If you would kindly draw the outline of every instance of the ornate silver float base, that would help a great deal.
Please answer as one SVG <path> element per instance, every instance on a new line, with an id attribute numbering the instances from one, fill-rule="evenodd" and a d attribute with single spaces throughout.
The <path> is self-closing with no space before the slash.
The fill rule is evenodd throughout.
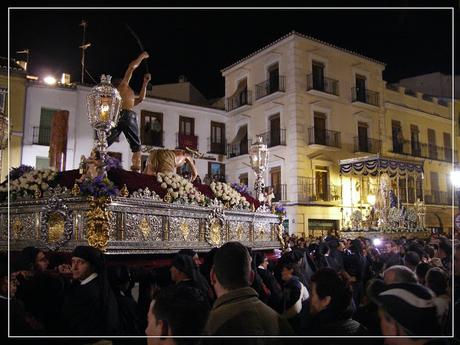
<path id="1" fill-rule="evenodd" d="M 184 248 L 189 248 L 202 252 L 221 245 L 228 241 L 238 241 L 254 249 L 272 249 L 281 247 L 277 234 L 278 217 L 272 214 L 237 210 L 226 210 L 214 207 L 210 208 L 189 205 L 165 203 L 154 198 L 116 197 L 106 206 L 109 214 L 108 240 L 106 248 L 106 254 L 131 254 L 172 253 Z M 75 197 L 65 194 L 57 200 L 50 197 L 36 200 L 24 200 L 11 203 L 9 209 L 4 203 L 0 207 L 0 250 L 5 251 L 8 247 L 8 218 L 10 234 L 9 238 L 10 250 L 18 250 L 30 245 L 65 252 L 71 251 L 78 245 L 87 245 L 88 213 L 91 204 L 83 197 Z"/>

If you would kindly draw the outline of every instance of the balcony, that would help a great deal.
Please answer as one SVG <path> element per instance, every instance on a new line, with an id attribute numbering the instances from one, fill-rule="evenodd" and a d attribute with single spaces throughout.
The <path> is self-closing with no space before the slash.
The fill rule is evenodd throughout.
<path id="1" fill-rule="evenodd" d="M 142 138 L 142 144 L 148 146 L 160 147 L 164 147 L 164 131 L 153 132 L 151 131 L 145 131 Z"/>
<path id="2" fill-rule="evenodd" d="M 226 143 L 225 139 L 223 142 L 211 142 L 211 138 L 209 137 L 207 138 L 208 146 L 207 153 L 218 154 L 226 154 Z"/>
<path id="3" fill-rule="evenodd" d="M 371 90 L 353 87 L 352 90 L 352 102 L 359 102 L 372 105 L 378 107 L 379 105 L 379 93 Z"/>
<path id="4" fill-rule="evenodd" d="M 399 144 L 396 140 L 393 140 L 393 153 L 428 159 L 448 162 L 452 162 L 452 153 L 454 153 L 455 161 L 457 160 L 457 151 L 452 151 L 452 149 L 448 147 L 442 147 L 434 145 L 412 141 L 406 140 Z"/>
<path id="5" fill-rule="evenodd" d="M 339 95 L 339 84 L 338 80 L 333 79 L 325 77 L 321 78 L 315 78 L 312 74 L 308 74 L 307 77 L 307 91 L 311 90 L 315 90 L 337 96 Z"/>
<path id="6" fill-rule="evenodd" d="M 43 127 L 39 126 L 41 127 L 33 127 L 33 139 L 32 143 L 34 144 L 41 145 L 49 146 L 50 145 L 51 133 L 51 128 L 49 127 Z"/>
<path id="7" fill-rule="evenodd" d="M 285 184 L 278 184 L 276 185 L 268 186 L 267 189 L 269 188 L 273 188 L 274 199 L 271 200 L 274 202 L 283 201 L 287 200 L 287 185 Z"/>
<path id="8" fill-rule="evenodd" d="M 257 135 L 263 137 L 263 141 L 268 147 L 272 147 L 280 145 L 285 146 L 286 144 L 286 130 L 284 129 L 275 129 L 277 130 L 273 130 Z"/>
<path id="9" fill-rule="evenodd" d="M 266 96 L 272 94 L 276 92 L 285 92 L 285 76 L 279 76 L 278 78 L 270 79 L 256 85 L 256 100 L 257 100 Z"/>
<path id="10" fill-rule="evenodd" d="M 381 141 L 376 139 L 368 138 L 367 140 L 360 138 L 357 136 L 355 137 L 354 138 L 354 152 L 362 152 L 373 153 L 375 154 L 380 152 L 381 146 Z"/>
<path id="11" fill-rule="evenodd" d="M 308 130 L 308 145 L 320 145 L 339 148 L 341 147 L 340 132 L 336 131 L 314 128 L 316 127 L 310 127 Z"/>
<path id="12" fill-rule="evenodd" d="M 246 154 L 248 154 L 248 150 L 252 143 L 252 141 L 250 140 L 244 140 L 240 142 L 235 144 L 228 144 L 227 147 L 227 158 L 231 158 L 239 156 Z"/>
<path id="13" fill-rule="evenodd" d="M 184 134 L 176 133 L 176 147 L 180 149 L 186 149 L 186 147 L 187 147 L 194 150 L 198 150 L 198 136 L 192 135 L 188 135 Z"/>
<path id="14" fill-rule="evenodd" d="M 442 205 L 452 205 L 452 193 L 450 192 L 441 191 L 433 190 L 425 190 L 425 204 Z"/>
<path id="15" fill-rule="evenodd" d="M 231 111 L 236 109 L 245 105 L 251 105 L 252 103 L 252 91 L 246 90 L 244 90 L 239 93 L 232 96 L 226 99 L 226 109 L 227 111 Z"/>
<path id="16" fill-rule="evenodd" d="M 299 177 L 299 181 L 297 185 L 298 191 L 298 202 L 310 203 L 311 202 L 334 202 L 340 200 L 340 186 L 327 184 L 327 185 L 317 183 L 316 179 L 309 177 Z"/>

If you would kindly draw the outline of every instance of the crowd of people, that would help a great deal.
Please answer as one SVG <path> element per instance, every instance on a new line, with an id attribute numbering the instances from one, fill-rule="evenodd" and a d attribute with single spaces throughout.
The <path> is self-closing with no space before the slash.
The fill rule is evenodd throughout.
<path id="1" fill-rule="evenodd" d="M 383 344 L 384 338 L 364 338 L 368 336 L 385 336 L 385 344 L 447 344 L 446 340 L 435 336 L 448 336 L 454 333 L 452 315 L 459 307 L 460 245 L 442 236 L 425 240 L 404 238 L 374 242 L 366 238 L 348 239 L 331 236 L 305 239 L 292 236 L 285 239 L 288 248 L 278 255 L 251 250 L 238 242 L 229 242 L 200 256 L 191 249 L 182 250 L 173 257 L 170 266 L 151 269 L 108 262 L 102 251 L 86 246 L 77 246 L 70 256 L 52 255 L 34 247 L 28 247 L 10 259 L 10 279 L 8 279 L 7 256 L 2 256 L 0 296 L 3 332 L 7 333 L 7 301 L 10 292 L 10 335 L 71 336 L 103 336 L 115 343 L 162 344 L 216 344 L 232 342 L 255 344 L 281 344 L 293 339 L 275 338 L 281 336 L 325 336 L 313 343 L 338 344 L 348 341 L 343 336 L 360 337 L 367 344 Z M 111 336 L 146 336 L 153 338 L 116 339 Z M 312 339 L 304 338 L 294 341 L 308 343 Z M 244 339 L 229 336 L 252 336 Z M 452 268 L 452 251 L 455 263 Z"/>

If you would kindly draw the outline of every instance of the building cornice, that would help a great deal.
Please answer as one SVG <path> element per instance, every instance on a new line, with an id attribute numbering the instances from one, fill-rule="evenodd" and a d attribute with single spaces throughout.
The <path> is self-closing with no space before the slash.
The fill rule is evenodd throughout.
<path id="1" fill-rule="evenodd" d="M 447 118 L 443 116 L 436 113 L 431 113 L 423 111 L 419 109 L 412 108 L 405 105 L 385 101 L 384 104 L 384 108 L 394 110 L 407 112 L 417 116 L 423 116 L 432 120 L 435 116 L 437 119 L 449 124 L 453 121 L 452 120 L 451 118 Z"/>
<path id="2" fill-rule="evenodd" d="M 339 47 L 335 45 L 315 38 L 304 34 L 299 33 L 295 31 L 291 31 L 291 32 L 283 36 L 269 44 L 248 55 L 244 57 L 227 67 L 221 69 L 221 73 L 224 75 L 228 73 L 231 69 L 239 65 L 244 62 L 248 63 L 248 60 L 259 55 L 269 48 L 279 45 L 286 42 L 291 39 L 295 36 L 314 42 L 319 43 L 325 46 L 336 49 L 341 51 L 364 59 L 383 66 L 386 66 L 386 64 L 382 62 L 372 58 L 367 57 L 363 55 L 347 49 Z"/>

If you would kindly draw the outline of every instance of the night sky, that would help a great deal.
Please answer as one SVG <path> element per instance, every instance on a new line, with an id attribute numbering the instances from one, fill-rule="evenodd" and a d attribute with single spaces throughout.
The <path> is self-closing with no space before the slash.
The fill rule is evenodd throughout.
<path id="1" fill-rule="evenodd" d="M 137 33 L 151 57 L 148 62 L 153 84 L 174 83 L 182 73 L 208 98 L 224 96 L 224 82 L 220 70 L 293 30 L 359 53 L 386 63 L 385 80 L 393 83 L 401 78 L 437 71 L 451 74 L 451 47 L 452 31 L 450 10 L 397 9 L 343 10 L 330 9 L 326 10 L 311 9 L 241 10 L 234 9 L 218 10 L 172 10 L 158 9 L 88 10 L 16 9 L 10 11 L 10 41 L 11 57 L 17 56 L 15 51 L 30 48 L 29 73 L 42 77 L 49 72 L 59 76 L 64 72 L 70 72 L 74 81 L 80 81 L 80 46 L 82 41 L 82 28 L 79 24 L 83 18 L 87 21 L 87 39 L 92 45 L 87 51 L 86 68 L 97 81 L 102 72 L 121 77 L 127 66 L 140 52 L 137 42 L 126 28 L 126 23 Z M 139 86 L 146 66 L 141 66 L 133 79 L 134 89 Z M 6 47 L 2 47 L 1 56 L 7 56 Z M 92 78 L 85 76 L 85 81 L 90 83 Z M 456 74 L 460 64 L 456 62 Z"/>

